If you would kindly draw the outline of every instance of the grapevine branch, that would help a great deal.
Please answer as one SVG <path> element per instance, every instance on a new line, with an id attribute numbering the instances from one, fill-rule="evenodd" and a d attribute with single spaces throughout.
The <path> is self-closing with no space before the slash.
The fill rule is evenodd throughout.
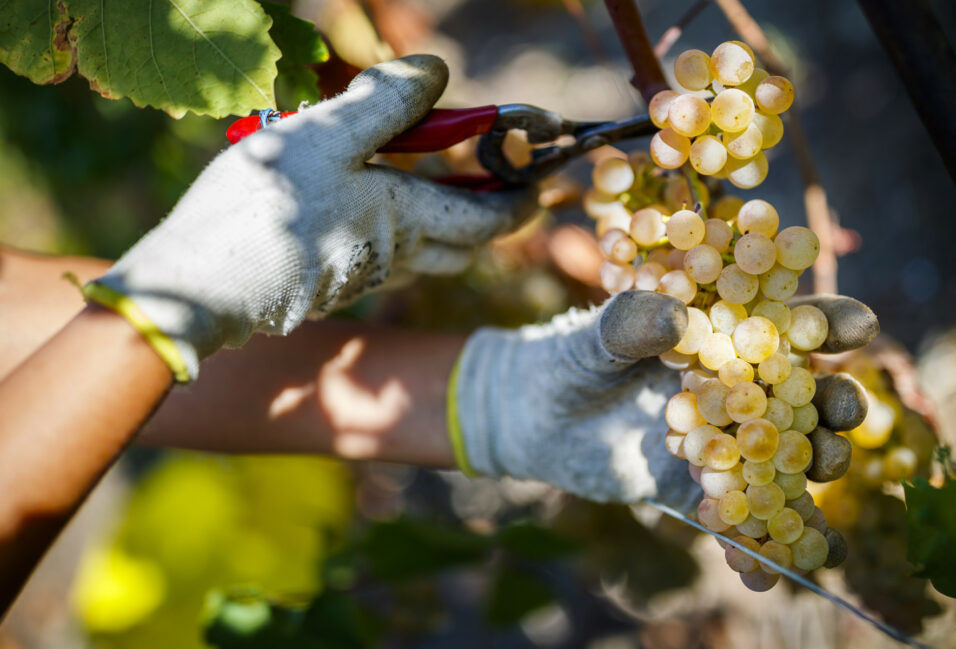
<path id="1" fill-rule="evenodd" d="M 813 267 L 814 293 L 837 293 L 837 273 L 838 267 L 834 243 L 834 231 L 837 226 L 833 221 L 825 192 L 804 131 L 796 100 L 787 113 L 789 137 L 795 153 L 804 185 L 804 201 L 808 225 L 820 239 L 820 253 Z M 790 76 L 788 68 L 777 55 L 762 29 L 739 0 L 716 0 L 732 27 L 763 61 L 771 75 Z"/>
<path id="2" fill-rule="evenodd" d="M 669 89 L 668 84 L 647 34 L 644 24 L 635 0 L 605 0 L 605 3 L 622 45 L 634 71 L 634 77 L 630 80 L 647 104 L 658 91 Z"/>
<path id="3" fill-rule="evenodd" d="M 654 53 L 659 59 L 664 57 L 673 45 L 679 38 L 684 30 L 713 0 L 697 0 L 684 14 L 680 16 L 673 26 L 667 29 L 654 46 Z"/>
<path id="4" fill-rule="evenodd" d="M 565 8 L 568 13 L 576 22 L 584 35 L 592 54 L 597 61 L 608 61 L 608 56 L 602 44 L 599 36 L 593 25 L 590 21 L 582 5 L 580 0 L 562 0 Z"/>

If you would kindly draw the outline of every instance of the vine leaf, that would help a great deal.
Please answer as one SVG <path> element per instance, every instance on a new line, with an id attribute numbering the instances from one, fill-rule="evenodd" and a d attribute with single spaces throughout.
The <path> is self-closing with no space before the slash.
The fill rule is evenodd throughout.
<path id="1" fill-rule="evenodd" d="M 216 117 L 239 115 L 275 105 L 273 85 L 277 74 L 276 62 L 281 54 L 269 34 L 272 20 L 255 0 L 150 0 L 146 3 L 111 0 L 0 0 L 0 62 L 38 84 L 60 83 L 77 71 L 99 94 L 112 99 L 127 97 L 138 106 L 152 106 L 179 118 L 188 111 Z"/>
<path id="2" fill-rule="evenodd" d="M 279 76 L 277 81 L 290 96 L 290 100 L 294 104 L 304 101 L 315 103 L 322 97 L 318 85 L 318 76 L 310 66 L 328 61 L 329 51 L 312 23 L 292 15 L 287 5 L 266 1 L 262 1 L 262 7 L 274 22 L 269 34 L 282 52 L 282 57 L 277 63 Z M 281 92 L 279 98 L 286 98 Z"/>
<path id="3" fill-rule="evenodd" d="M 950 597 L 956 597 L 956 500 L 956 480 L 947 479 L 941 488 L 935 488 L 922 478 L 915 478 L 911 484 L 903 483 L 906 499 L 907 510 L 906 514 L 908 543 L 907 559 L 919 568 L 915 576 L 929 578 L 938 591 Z"/>

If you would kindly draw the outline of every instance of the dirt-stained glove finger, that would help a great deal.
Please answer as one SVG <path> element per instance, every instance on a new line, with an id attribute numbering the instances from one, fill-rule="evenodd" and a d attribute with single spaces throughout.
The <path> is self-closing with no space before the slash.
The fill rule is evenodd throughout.
<path id="1" fill-rule="evenodd" d="M 828 335 L 824 343 L 817 351 L 824 353 L 838 353 L 863 347 L 874 339 L 879 332 L 879 324 L 876 316 L 869 307 L 855 299 L 838 295 L 811 295 L 794 298 L 788 301 L 789 306 L 811 305 L 820 309 L 827 318 L 829 327 Z"/>
<path id="2" fill-rule="evenodd" d="M 836 374 L 818 375 L 816 379 L 816 392 L 813 399 L 813 404 L 818 410 L 821 425 L 835 431 L 846 431 L 855 428 L 861 424 L 866 416 L 868 408 L 868 404 L 864 388 L 852 376 L 846 373 L 836 373 Z"/>
<path id="3" fill-rule="evenodd" d="M 611 299 L 601 316 L 600 325 L 601 340 L 608 351 L 622 359 L 639 360 L 663 353 L 673 348 L 680 340 L 687 328 L 687 310 L 683 303 L 673 297 L 659 293 L 633 290 L 620 293 Z"/>
<path id="4" fill-rule="evenodd" d="M 813 459 L 810 467 L 806 472 L 807 478 L 816 482 L 827 482 L 835 480 L 843 476 L 848 469 L 851 461 L 852 446 L 847 438 L 837 435 L 824 427 L 818 427 L 807 436 L 813 449 Z"/>
<path id="5" fill-rule="evenodd" d="M 474 249 L 447 245 L 442 243 L 427 241 L 420 245 L 413 255 L 403 263 L 403 267 L 408 271 L 419 274 L 448 275 L 460 273 L 471 263 L 474 255 Z"/>

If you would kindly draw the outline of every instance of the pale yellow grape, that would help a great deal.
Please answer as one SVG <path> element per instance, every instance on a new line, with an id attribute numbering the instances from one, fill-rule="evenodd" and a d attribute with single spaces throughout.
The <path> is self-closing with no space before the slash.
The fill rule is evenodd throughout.
<path id="1" fill-rule="evenodd" d="M 690 463 L 696 466 L 705 466 L 706 463 L 704 454 L 704 450 L 710 440 L 715 436 L 722 433 L 719 429 L 714 426 L 705 423 L 694 428 L 686 434 L 684 441 L 684 450 L 686 458 Z"/>
<path id="2" fill-rule="evenodd" d="M 779 214 L 772 204 L 762 199 L 753 199 L 743 204 L 740 208 L 737 215 L 737 227 L 742 234 L 748 234 L 754 232 L 761 233 L 772 239 L 777 233 L 779 225 Z"/>
<path id="3" fill-rule="evenodd" d="M 749 47 L 738 41 L 729 41 L 719 44 L 711 56 L 711 65 L 715 79 L 725 86 L 734 86 L 744 83 L 753 74 L 755 67 L 755 62 L 753 54 Z"/>
<path id="4" fill-rule="evenodd" d="M 612 244 L 610 253 L 608 256 L 610 260 L 617 263 L 626 264 L 634 260 L 638 251 L 637 244 L 629 237 L 625 235 L 624 237 L 619 239 Z"/>
<path id="5" fill-rule="evenodd" d="M 619 210 L 623 207 L 615 196 L 610 196 L 601 192 L 594 188 L 590 188 L 584 194 L 582 198 L 583 207 L 587 215 L 595 220 L 606 216 L 613 211 Z"/>
<path id="6" fill-rule="evenodd" d="M 703 498 L 698 506 L 697 515 L 699 522 L 710 530 L 717 532 L 722 532 L 731 527 L 720 519 L 719 512 L 719 504 L 717 499 L 711 498 Z"/>
<path id="7" fill-rule="evenodd" d="M 674 248 L 669 251 L 667 259 L 667 266 L 673 270 L 679 270 L 683 268 L 683 259 L 686 251 Z"/>
<path id="8" fill-rule="evenodd" d="M 806 470 L 812 459 L 812 447 L 806 435 L 794 430 L 779 433 L 778 447 L 773 459 L 777 472 L 776 481 L 782 480 L 781 474 L 795 474 Z"/>
<path id="9" fill-rule="evenodd" d="M 743 189 L 750 189 L 762 183 L 768 173 L 769 167 L 766 155 L 761 151 L 749 160 L 740 160 L 729 157 L 724 169 L 727 174 L 727 180 L 737 187 Z"/>
<path id="10" fill-rule="evenodd" d="M 792 368 L 786 356 L 778 353 L 775 353 L 770 356 L 759 363 L 758 368 L 758 375 L 760 379 L 772 385 L 777 384 L 788 378 L 792 370 Z"/>
<path id="11" fill-rule="evenodd" d="M 702 90 L 709 85 L 713 77 L 710 58 L 705 52 L 695 49 L 683 51 L 676 59 L 674 65 L 674 72 L 677 82 L 686 89 L 695 91 Z"/>
<path id="12" fill-rule="evenodd" d="M 789 361 L 789 355 L 791 352 L 790 344 L 789 340 L 785 337 L 781 336 L 777 351 L 782 354 L 787 355 Z M 768 317 L 766 314 L 764 317 Z M 791 366 L 793 363 L 791 360 Z M 772 320 L 771 318 L 767 318 Z"/>
<path id="13" fill-rule="evenodd" d="M 659 128 L 664 129 L 669 126 L 667 121 L 670 104 L 672 102 L 681 95 L 677 92 L 672 90 L 662 90 L 654 95 L 648 105 L 648 113 L 653 123 Z"/>
<path id="14" fill-rule="evenodd" d="M 628 155 L 628 162 L 636 174 L 638 174 L 653 166 L 653 162 L 648 154 L 642 151 L 635 151 Z"/>
<path id="15" fill-rule="evenodd" d="M 713 332 L 710 321 L 706 314 L 699 309 L 692 307 L 687 308 L 688 323 L 684 335 L 674 348 L 677 351 L 683 354 L 697 354 L 701 344 L 706 336 Z"/>
<path id="16" fill-rule="evenodd" d="M 793 423 L 789 425 L 792 429 L 808 435 L 814 431 L 820 421 L 820 415 L 817 411 L 817 407 L 811 403 L 793 409 Z"/>
<path id="17" fill-rule="evenodd" d="M 687 369 L 697 363 L 697 358 L 692 355 L 685 355 L 675 351 L 672 349 L 657 356 L 664 366 L 672 370 L 681 371 Z"/>
<path id="18" fill-rule="evenodd" d="M 665 407 L 665 419 L 671 429 L 683 433 L 688 433 L 694 429 L 706 423 L 704 419 L 697 410 L 697 396 L 691 392 L 681 392 L 672 396 Z"/>
<path id="19" fill-rule="evenodd" d="M 766 235 L 759 232 L 752 232 L 741 237 L 737 242 L 733 250 L 736 262 L 739 268 L 750 275 L 758 275 L 766 272 L 772 268 L 776 261 L 776 249 L 772 240 Z"/>
<path id="20" fill-rule="evenodd" d="M 701 480 L 702 467 L 696 466 L 692 464 L 688 463 L 687 466 L 689 475 L 695 483 L 700 484 Z"/>
<path id="21" fill-rule="evenodd" d="M 752 365 L 740 358 L 736 358 L 722 365 L 718 372 L 718 377 L 720 381 L 729 388 L 734 386 L 739 383 L 750 382 L 754 380 L 754 370 Z"/>
<path id="22" fill-rule="evenodd" d="M 812 375 L 809 371 L 801 367 L 794 366 L 789 377 L 773 387 L 774 396 L 783 400 L 795 408 L 809 404 L 815 393 L 816 385 Z"/>
<path id="23" fill-rule="evenodd" d="M 796 511 L 804 522 L 808 521 L 813 514 L 815 507 L 813 499 L 810 493 L 804 490 L 797 498 L 787 500 L 786 506 Z"/>
<path id="24" fill-rule="evenodd" d="M 704 383 L 697 392 L 698 397 L 697 404 L 700 413 L 708 423 L 717 426 L 727 426 L 733 422 L 725 407 L 725 401 L 730 389 L 716 379 L 712 379 Z"/>
<path id="25" fill-rule="evenodd" d="M 702 134 L 708 129 L 711 121 L 711 110 L 709 105 L 703 98 L 690 94 L 686 94 L 679 97 L 670 102 L 668 113 L 668 121 L 669 127 L 679 134 L 692 138 Z"/>
<path id="26" fill-rule="evenodd" d="M 775 353 L 778 347 L 779 339 L 775 326 L 769 319 L 758 316 L 751 316 L 736 326 L 733 335 L 733 343 L 738 356 L 751 363 L 759 363 Z"/>
<path id="27" fill-rule="evenodd" d="M 752 315 L 764 317 L 773 322 L 778 334 L 782 334 L 788 330 L 791 322 L 791 310 L 787 305 L 779 301 L 772 299 L 760 301 L 753 307 Z"/>
<path id="28" fill-rule="evenodd" d="M 600 191 L 609 195 L 616 195 L 627 191 L 635 181 L 635 173 L 628 161 L 620 158 L 605 158 L 596 164 L 592 172 L 592 180 L 595 187 Z"/>
<path id="29" fill-rule="evenodd" d="M 801 472 L 791 473 L 777 472 L 773 481 L 784 491 L 784 494 L 788 501 L 798 498 L 805 492 L 808 482 L 805 473 Z"/>
<path id="30" fill-rule="evenodd" d="M 793 427 L 794 415 L 794 409 L 788 404 L 779 398 L 773 397 L 768 400 L 767 409 L 763 417 L 772 423 L 778 431 L 791 429 Z"/>
<path id="31" fill-rule="evenodd" d="M 762 418 L 755 418 L 742 423 L 738 429 L 737 436 L 738 449 L 745 460 L 756 462 L 765 462 L 772 459 L 777 449 L 778 443 L 778 432 L 775 426 L 767 420 Z"/>
<path id="32" fill-rule="evenodd" d="M 776 263 L 770 270 L 764 273 L 759 276 L 760 286 L 762 293 L 770 299 L 779 301 L 788 299 L 795 293 L 798 287 L 800 273 L 784 267 Z"/>
<path id="33" fill-rule="evenodd" d="M 793 564 L 800 569 L 810 571 L 823 566 L 829 553 L 829 546 L 823 534 L 812 527 L 805 527 L 800 537 L 789 545 L 793 556 Z"/>
<path id="34" fill-rule="evenodd" d="M 763 142 L 763 136 L 758 126 L 751 121 L 743 130 L 735 133 L 725 133 L 723 143 L 729 156 L 733 158 L 744 160 L 751 158 L 761 151 Z"/>
<path id="35" fill-rule="evenodd" d="M 754 115 L 752 122 L 761 132 L 762 140 L 762 149 L 767 150 L 779 143 L 783 136 L 784 132 L 784 126 L 780 117 L 776 115 L 764 113 L 763 111 L 757 110 Z"/>
<path id="36" fill-rule="evenodd" d="M 595 229 L 596 235 L 600 238 L 610 229 L 628 230 L 632 216 L 625 206 L 619 203 L 615 203 L 613 209 L 603 216 L 598 219 Z"/>
<path id="37" fill-rule="evenodd" d="M 723 267 L 723 261 L 719 252 L 708 244 L 700 244 L 687 251 L 683 261 L 683 266 L 685 271 L 691 279 L 700 284 L 708 284 L 716 281 Z"/>
<path id="38" fill-rule="evenodd" d="M 695 211 L 683 209 L 676 212 L 672 215 L 666 224 L 666 234 L 671 244 L 677 249 L 686 251 L 700 244 L 703 240 L 705 230 L 703 220 Z"/>
<path id="39" fill-rule="evenodd" d="M 737 439 L 731 435 L 724 433 L 720 433 L 709 440 L 702 453 L 706 466 L 714 470 L 721 471 L 726 471 L 737 465 L 740 459 L 740 452 L 737 446 Z"/>
<path id="40" fill-rule="evenodd" d="M 694 140 L 689 151 L 689 159 L 693 168 L 699 173 L 705 175 L 713 175 L 722 169 L 727 160 L 728 152 L 723 143 L 712 135 L 701 135 Z"/>
<path id="41" fill-rule="evenodd" d="M 743 477 L 741 465 L 737 465 L 726 471 L 720 471 L 712 469 L 706 466 L 702 468 L 700 475 L 700 484 L 705 494 L 712 498 L 719 498 L 730 491 L 737 490 L 743 490 L 747 488 L 747 483 Z"/>
<path id="42" fill-rule="evenodd" d="M 883 476 L 885 480 L 894 481 L 911 478 L 917 468 L 918 459 L 916 453 L 910 448 L 903 446 L 897 446 L 888 451 L 883 459 Z"/>
<path id="43" fill-rule="evenodd" d="M 709 212 L 712 217 L 725 221 L 735 219 L 740 209 L 744 203 L 742 199 L 736 196 L 726 195 L 717 200 L 710 208 Z"/>
<path id="44" fill-rule="evenodd" d="M 736 572 L 741 573 L 755 571 L 758 567 L 758 561 L 734 546 L 728 544 L 725 550 L 725 560 L 729 567 Z M 759 552 L 760 546 L 759 542 L 752 538 L 744 535 L 738 535 L 732 538 L 737 543 L 746 547 L 754 552 Z"/>
<path id="45" fill-rule="evenodd" d="M 662 247 L 652 250 L 648 255 L 648 261 L 658 263 L 664 267 L 669 269 L 669 260 L 670 249 Z"/>
<path id="46" fill-rule="evenodd" d="M 712 379 L 713 375 L 707 371 L 701 368 L 695 368 L 681 373 L 681 384 L 682 390 L 688 390 L 696 394 L 705 382 Z"/>
<path id="47" fill-rule="evenodd" d="M 650 154 L 655 163 L 659 166 L 666 169 L 675 169 L 679 167 L 687 160 L 690 149 L 690 141 L 688 137 L 681 135 L 669 128 L 665 128 L 654 135 L 649 146 Z"/>
<path id="48" fill-rule="evenodd" d="M 714 98 L 711 104 L 711 114 L 714 124 L 722 130 L 728 133 L 736 133 L 744 130 L 752 121 L 755 111 L 754 101 L 745 92 L 731 88 L 722 91 Z"/>
<path id="49" fill-rule="evenodd" d="M 682 459 L 686 459 L 686 454 L 683 445 L 685 435 L 673 430 L 668 430 L 665 436 L 665 448 L 675 457 Z"/>
<path id="50" fill-rule="evenodd" d="M 783 266 L 793 270 L 799 271 L 811 266 L 819 255 L 819 239 L 810 229 L 800 226 L 791 226 L 781 231 L 774 240 L 777 250 L 777 260 Z"/>
<path id="51" fill-rule="evenodd" d="M 672 174 L 667 178 L 663 193 L 663 197 L 666 204 L 674 206 L 675 210 L 684 208 L 688 206 L 693 206 L 694 202 L 697 200 L 706 205 L 709 201 L 709 191 L 704 183 L 698 184 L 699 198 L 694 198 L 691 193 L 689 184 L 686 178 L 682 175 Z"/>
<path id="52" fill-rule="evenodd" d="M 752 485 L 746 488 L 746 492 L 751 513 L 754 517 L 766 520 L 784 508 L 785 502 L 785 497 L 783 492 L 779 486 L 772 482 L 764 485 Z"/>
<path id="53" fill-rule="evenodd" d="M 792 350 L 788 355 L 788 359 L 793 367 L 800 367 L 805 369 L 809 369 L 809 354 L 805 352 L 801 352 L 796 350 Z"/>
<path id="54" fill-rule="evenodd" d="M 742 583 L 750 590 L 754 592 L 765 592 L 773 588 L 780 579 L 780 574 L 767 574 L 763 569 L 758 569 L 750 572 L 739 573 Z"/>
<path id="55" fill-rule="evenodd" d="M 810 518 L 805 521 L 805 528 L 812 528 L 822 533 L 825 533 L 827 526 L 824 514 L 819 508 L 815 506 Z"/>
<path id="56" fill-rule="evenodd" d="M 725 403 L 726 411 L 735 422 L 742 423 L 762 416 L 766 412 L 767 397 L 761 388 L 753 383 L 740 383 L 729 389 Z"/>
<path id="57" fill-rule="evenodd" d="M 790 544 L 801 536 L 804 526 L 803 520 L 797 512 L 785 506 L 781 511 L 772 516 L 768 521 L 768 532 L 772 539 L 780 543 L 786 544 Z"/>
<path id="58" fill-rule="evenodd" d="M 685 272 L 681 270 L 675 270 L 667 273 L 661 278 L 658 288 L 659 291 L 682 301 L 687 305 L 695 298 L 697 291 L 697 284 L 687 276 Z"/>
<path id="59" fill-rule="evenodd" d="M 722 299 L 730 303 L 742 305 L 750 302 L 756 296 L 759 289 L 759 279 L 754 275 L 745 272 L 736 264 L 730 264 L 723 269 L 716 282 L 717 292 Z"/>
<path id="60" fill-rule="evenodd" d="M 754 95 L 758 84 L 769 76 L 769 73 L 765 70 L 761 68 L 756 68 L 749 78 L 744 82 L 736 87 L 752 96 Z"/>
<path id="61" fill-rule="evenodd" d="M 794 98 L 794 88 L 791 82 L 782 76 L 769 76 L 757 85 L 754 95 L 757 104 L 762 110 L 772 114 L 779 114 L 785 111 L 792 105 Z"/>
<path id="62" fill-rule="evenodd" d="M 820 347 L 826 340 L 828 333 L 828 320 L 820 309 L 811 305 L 800 305 L 791 310 L 791 324 L 786 336 L 791 342 L 792 347 L 802 351 L 809 351 Z"/>
<path id="63" fill-rule="evenodd" d="M 746 520 L 736 526 L 738 531 L 751 538 L 757 539 L 761 538 L 767 534 L 767 528 L 765 520 L 757 518 L 750 514 Z"/>
<path id="64" fill-rule="evenodd" d="M 634 288 L 639 290 L 652 291 L 656 290 L 659 286 L 660 280 L 667 271 L 667 269 L 659 263 L 649 261 L 636 267 Z"/>
<path id="65" fill-rule="evenodd" d="M 750 460 L 746 460 L 743 465 L 742 472 L 744 478 L 748 484 L 759 486 L 771 483 L 773 481 L 776 471 L 772 461 L 768 460 L 757 462 Z"/>
<path id="66" fill-rule="evenodd" d="M 603 254 L 607 257 L 611 256 L 614 244 L 623 238 L 628 238 L 626 232 L 616 228 L 613 228 L 606 231 L 599 239 L 599 246 Z"/>
<path id="67" fill-rule="evenodd" d="M 792 566 L 792 553 L 788 545 L 773 540 L 769 540 L 763 544 L 760 550 L 761 555 L 783 568 L 788 569 Z M 761 570 L 770 575 L 779 576 L 779 571 L 762 562 L 761 565 Z"/>
<path id="68" fill-rule="evenodd" d="M 725 334 L 719 333 L 713 333 L 706 337 L 702 343 L 698 351 L 698 355 L 701 365 L 711 370 L 718 371 L 721 366 L 733 359 L 737 357 L 734 347 L 732 339 Z"/>
<path id="69" fill-rule="evenodd" d="M 660 211 L 652 207 L 647 207 L 639 210 L 632 216 L 629 226 L 629 231 L 632 238 L 639 244 L 646 247 L 655 244 L 664 237 L 666 232 L 663 217 Z"/>
<path id="70" fill-rule="evenodd" d="M 739 490 L 728 491 L 718 500 L 718 512 L 722 521 L 732 526 L 742 522 L 746 520 L 750 514 L 746 496 L 744 492 Z"/>
<path id="71" fill-rule="evenodd" d="M 623 265 L 614 263 L 610 261 L 605 261 L 601 266 L 599 271 L 601 286 L 609 293 L 613 294 L 628 290 L 632 288 L 634 284 L 635 273 L 634 268 L 630 265 Z"/>
<path id="72" fill-rule="evenodd" d="M 725 221 L 715 218 L 710 218 L 705 221 L 705 234 L 703 243 L 710 246 L 719 252 L 726 252 L 733 238 L 733 230 Z"/>
<path id="73" fill-rule="evenodd" d="M 709 316 L 712 324 L 715 331 L 728 335 L 731 335 L 738 324 L 747 318 L 747 313 L 746 309 L 743 305 L 728 302 L 724 300 L 719 300 L 710 307 Z"/>

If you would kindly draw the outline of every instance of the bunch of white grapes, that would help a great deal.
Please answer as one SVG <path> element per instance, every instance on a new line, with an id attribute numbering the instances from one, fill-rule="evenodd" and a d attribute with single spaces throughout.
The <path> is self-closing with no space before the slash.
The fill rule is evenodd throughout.
<path id="1" fill-rule="evenodd" d="M 783 136 L 783 124 L 779 115 L 790 107 L 794 98 L 794 87 L 788 79 L 770 74 L 757 67 L 751 47 L 739 41 L 728 41 L 719 45 L 710 56 L 697 49 L 685 51 L 675 60 L 674 71 L 677 82 L 692 93 L 682 93 L 671 90 L 660 91 L 650 100 L 648 112 L 653 123 L 661 129 L 651 140 L 650 154 L 656 164 L 665 169 L 676 169 L 688 161 L 698 173 L 723 178 L 743 189 L 753 188 L 764 180 L 768 172 L 768 161 L 763 151 L 776 145 Z"/>

